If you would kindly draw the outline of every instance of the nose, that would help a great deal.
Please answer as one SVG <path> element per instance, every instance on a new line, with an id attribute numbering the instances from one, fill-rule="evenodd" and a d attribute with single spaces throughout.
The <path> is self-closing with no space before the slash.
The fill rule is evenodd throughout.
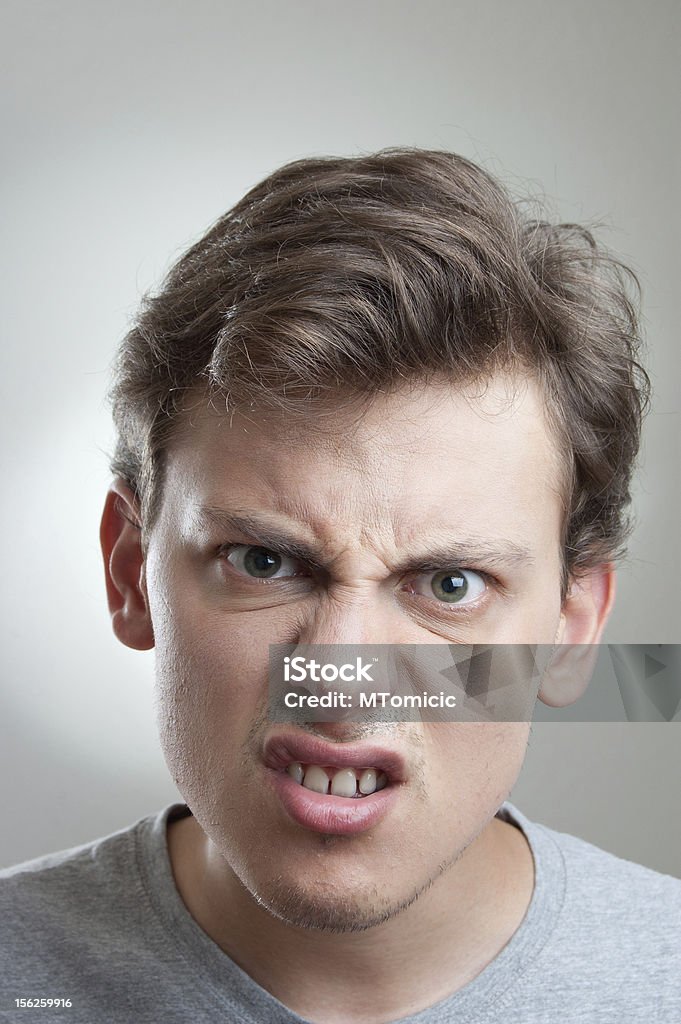
<path id="1" fill-rule="evenodd" d="M 305 684 L 318 698 L 341 690 L 351 698 L 347 705 L 325 703 L 309 716 L 308 725 L 312 723 L 331 738 L 350 740 L 375 729 L 379 722 L 386 723 L 386 712 L 362 706 L 359 694 L 410 692 L 414 685 L 432 687 L 433 681 L 426 662 L 425 669 L 422 658 L 416 662 L 410 653 L 424 643 L 424 634 L 402 609 L 389 588 L 382 588 L 379 580 L 366 580 L 338 585 L 327 590 L 313 607 L 307 620 L 298 624 L 295 654 L 338 667 L 361 660 L 366 669 L 363 676 L 343 680 L 324 676 L 315 682 Z"/>
<path id="2" fill-rule="evenodd" d="M 298 644 L 336 645 L 383 644 L 409 642 L 405 632 L 405 619 L 396 603 L 391 601 L 388 595 L 382 591 L 376 582 L 337 586 L 322 596 L 318 605 L 312 609 L 310 619 L 299 627 Z"/>

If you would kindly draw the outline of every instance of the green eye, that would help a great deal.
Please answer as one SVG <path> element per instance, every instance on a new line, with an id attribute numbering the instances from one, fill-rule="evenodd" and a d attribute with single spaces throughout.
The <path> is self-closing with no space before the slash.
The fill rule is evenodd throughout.
<path id="1" fill-rule="evenodd" d="M 464 574 L 459 571 L 438 573 L 431 582 L 431 589 L 436 597 L 441 598 L 449 603 L 458 603 L 465 597 L 468 590 L 468 582 Z"/>
<path id="2" fill-rule="evenodd" d="M 268 577 L 276 574 L 281 566 L 281 557 L 260 548 L 249 548 L 245 554 L 243 561 L 244 569 L 252 575 L 259 577 Z"/>
<path id="3" fill-rule="evenodd" d="M 296 575 L 297 563 L 292 559 L 280 556 L 275 552 L 259 546 L 241 544 L 243 545 L 232 545 L 226 559 L 238 571 L 252 578 L 266 579 L 286 577 Z M 294 567 L 292 571 L 282 571 L 288 569 L 289 564 Z"/>
<path id="4" fill-rule="evenodd" d="M 435 574 L 425 574 L 414 581 L 414 589 L 425 596 L 434 597 L 441 603 L 463 605 L 474 603 L 486 591 L 486 582 L 482 575 L 471 570 L 465 569 L 454 569 L 439 572 Z"/>

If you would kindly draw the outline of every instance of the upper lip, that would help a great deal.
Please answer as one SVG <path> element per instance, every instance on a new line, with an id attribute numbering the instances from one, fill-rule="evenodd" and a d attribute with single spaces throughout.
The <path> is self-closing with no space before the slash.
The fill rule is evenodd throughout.
<path id="1" fill-rule="evenodd" d="M 274 770 L 283 771 L 293 762 L 341 768 L 376 768 L 385 772 L 389 782 L 394 783 L 404 781 L 406 773 L 405 761 L 401 755 L 395 751 L 371 744 L 354 744 L 343 742 L 330 744 L 312 735 L 301 733 L 288 733 L 271 736 L 264 745 L 264 763 Z"/>

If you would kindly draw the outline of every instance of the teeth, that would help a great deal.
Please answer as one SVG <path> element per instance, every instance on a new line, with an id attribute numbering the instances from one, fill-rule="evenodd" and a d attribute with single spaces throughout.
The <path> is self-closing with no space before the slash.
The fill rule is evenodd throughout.
<path id="1" fill-rule="evenodd" d="M 323 768 L 313 765 L 306 769 L 303 784 L 304 787 L 321 794 L 327 794 L 329 780 L 327 775 Z"/>
<path id="2" fill-rule="evenodd" d="M 304 769 L 300 763 L 293 763 L 288 766 L 287 770 L 288 774 L 292 776 L 299 784 L 303 784 L 304 773 Z"/>
<path id="3" fill-rule="evenodd" d="M 385 772 L 372 768 L 359 770 L 326 768 L 316 765 L 303 766 L 301 763 L 295 762 L 288 765 L 286 771 L 297 783 L 312 791 L 322 794 L 329 794 L 350 798 L 367 796 L 385 787 L 388 781 Z"/>
<path id="4" fill-rule="evenodd" d="M 377 787 L 377 774 L 375 769 L 365 769 L 362 773 L 359 779 L 359 790 L 364 795 L 369 795 L 375 791 Z"/>
<path id="5" fill-rule="evenodd" d="M 335 773 L 332 779 L 331 786 L 331 794 L 344 797 L 354 797 L 356 793 L 357 783 L 356 775 L 354 770 L 350 769 L 348 770 L 341 770 Z"/>

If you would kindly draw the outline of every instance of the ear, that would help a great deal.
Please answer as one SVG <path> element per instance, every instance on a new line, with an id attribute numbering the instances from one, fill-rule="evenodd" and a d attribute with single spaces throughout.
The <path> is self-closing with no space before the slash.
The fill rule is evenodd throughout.
<path id="1" fill-rule="evenodd" d="M 141 521 L 138 501 L 128 484 L 118 476 L 113 482 L 107 494 L 100 529 L 100 540 L 104 560 L 108 603 L 115 635 L 124 645 L 137 650 L 149 650 L 155 645 L 146 588 L 145 569 L 145 560 L 141 542 Z"/>
<path id="2" fill-rule="evenodd" d="M 558 645 L 553 654 L 539 690 L 538 697 L 548 706 L 563 707 L 573 703 L 583 694 L 591 678 L 597 657 L 601 637 L 614 602 L 616 587 L 616 575 L 613 563 L 606 563 L 571 581 L 569 591 L 562 607 L 558 629 L 554 643 Z"/>

